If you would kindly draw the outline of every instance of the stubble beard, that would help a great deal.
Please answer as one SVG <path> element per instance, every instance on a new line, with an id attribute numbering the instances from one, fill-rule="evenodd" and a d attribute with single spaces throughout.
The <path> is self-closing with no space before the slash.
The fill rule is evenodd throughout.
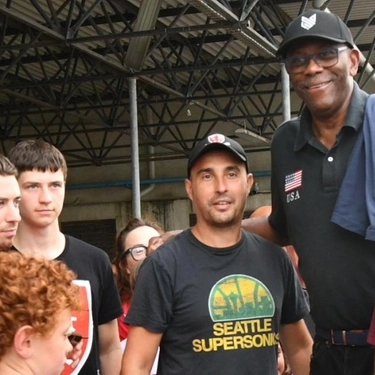
<path id="1" fill-rule="evenodd" d="M 222 213 L 218 212 L 220 213 L 215 213 L 210 215 L 210 220 L 212 225 L 219 228 L 225 228 L 230 226 L 234 224 L 235 222 L 235 216 L 233 212 L 226 212 Z"/>
<path id="2" fill-rule="evenodd" d="M 0 239 L 0 253 L 2 250 L 2 252 L 10 250 L 13 244 L 13 238 L 3 238 L 5 239 Z"/>

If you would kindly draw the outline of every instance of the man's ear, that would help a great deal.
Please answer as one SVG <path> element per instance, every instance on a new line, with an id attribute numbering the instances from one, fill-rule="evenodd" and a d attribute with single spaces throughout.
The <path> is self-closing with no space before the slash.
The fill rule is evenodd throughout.
<path id="1" fill-rule="evenodd" d="M 252 186 L 254 182 L 254 179 L 252 173 L 248 173 L 247 176 L 247 195 L 249 195 L 251 191 Z"/>
<path id="2" fill-rule="evenodd" d="M 355 49 L 350 50 L 350 55 L 349 53 L 350 59 L 350 63 L 351 61 L 350 68 L 350 73 L 353 77 L 357 74 L 360 60 L 360 54 L 359 50 Z"/>
<path id="3" fill-rule="evenodd" d="M 189 179 L 185 179 L 185 189 L 188 196 L 191 201 L 193 201 L 192 193 L 191 180 Z"/>
<path id="4" fill-rule="evenodd" d="M 35 338 L 35 334 L 34 330 L 31 326 L 27 325 L 18 329 L 14 337 L 13 344 L 14 342 L 14 349 L 18 355 L 25 359 L 30 358 L 33 354 L 33 341 Z"/>

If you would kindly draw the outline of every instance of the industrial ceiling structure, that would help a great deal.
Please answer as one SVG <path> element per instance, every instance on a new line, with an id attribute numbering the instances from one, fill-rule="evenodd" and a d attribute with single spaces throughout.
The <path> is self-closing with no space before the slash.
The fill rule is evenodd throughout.
<path id="1" fill-rule="evenodd" d="M 99 166 L 131 162 L 135 142 L 139 144 L 139 161 L 185 159 L 194 144 L 208 134 L 219 131 L 238 139 L 248 152 L 268 149 L 273 132 L 283 119 L 283 105 L 281 64 L 275 53 L 289 22 L 304 10 L 315 7 L 337 13 L 348 25 L 363 56 L 361 69 L 355 79 L 367 91 L 372 91 L 375 39 L 375 2 L 366 0 L 296 1 L 288 0 L 72 0 L 0 0 L 0 152 L 5 154 L 18 141 L 29 138 L 42 138 L 58 147 L 66 156 L 69 166 Z M 291 106 L 291 116 L 298 115 L 302 105 L 293 98 Z"/>

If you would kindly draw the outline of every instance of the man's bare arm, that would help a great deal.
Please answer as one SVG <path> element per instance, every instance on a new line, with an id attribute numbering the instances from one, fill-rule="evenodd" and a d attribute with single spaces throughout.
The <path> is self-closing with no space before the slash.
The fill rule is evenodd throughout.
<path id="1" fill-rule="evenodd" d="M 101 374 L 104 375 L 112 375 L 120 373 L 122 352 L 120 345 L 117 320 L 115 319 L 107 323 L 99 325 L 98 329 L 99 333 L 99 348 L 100 352 Z"/>
<path id="2" fill-rule="evenodd" d="M 244 219 L 242 221 L 241 227 L 247 231 L 257 234 L 281 246 L 287 245 L 287 243 L 270 224 L 267 216 L 258 216 L 255 217 Z"/>
<path id="3" fill-rule="evenodd" d="M 122 361 L 121 375 L 149 375 L 151 371 L 153 363 L 155 359 L 160 342 L 162 337 L 161 333 L 152 332 L 142 327 L 136 326 L 129 326 L 129 332 L 126 346 Z"/>
<path id="4" fill-rule="evenodd" d="M 302 319 L 295 323 L 282 325 L 280 329 L 280 340 L 287 359 L 292 369 L 294 375 L 309 375 L 310 371 L 310 360 L 312 352 L 313 340 L 303 319 Z"/>

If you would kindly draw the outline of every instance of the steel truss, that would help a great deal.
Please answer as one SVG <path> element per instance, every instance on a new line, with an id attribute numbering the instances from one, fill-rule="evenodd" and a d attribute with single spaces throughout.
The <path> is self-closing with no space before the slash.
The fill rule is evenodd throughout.
<path id="1" fill-rule="evenodd" d="M 282 103 L 280 63 L 275 54 L 287 24 L 299 13 L 312 4 L 307 1 L 275 1 L 177 0 L 153 1 L 158 8 L 156 14 L 140 7 L 140 0 L 0 0 L 0 141 L 3 154 L 20 139 L 40 137 L 56 145 L 66 156 L 70 166 L 103 165 L 131 162 L 129 102 L 129 79 L 137 77 L 140 160 L 169 160 L 185 157 L 197 141 L 213 131 L 220 131 L 232 136 L 236 129 L 244 127 L 261 136 L 269 139 L 282 119 Z M 375 6 L 363 0 L 338 0 L 329 2 L 330 9 L 339 13 L 353 30 L 359 49 L 363 52 L 365 69 L 356 77 L 362 88 L 370 85 L 373 78 L 374 24 Z M 302 107 L 298 101 L 292 105 L 292 115 L 297 115 Z M 255 149 L 244 144 L 248 151 L 265 150 L 269 145 L 259 145 Z M 155 24 L 152 28 L 140 25 L 142 19 Z M 350 14 L 362 14 L 354 20 Z M 154 146 L 152 156 L 148 146 Z"/>

